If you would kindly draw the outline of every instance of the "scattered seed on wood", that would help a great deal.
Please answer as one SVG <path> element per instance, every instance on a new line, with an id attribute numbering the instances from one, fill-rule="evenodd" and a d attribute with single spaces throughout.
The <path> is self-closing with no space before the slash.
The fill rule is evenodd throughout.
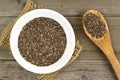
<path id="1" fill-rule="evenodd" d="M 96 38 L 100 38 L 103 37 L 104 33 L 105 35 L 106 30 L 105 25 L 101 19 L 100 20 L 100 16 L 99 18 L 98 16 L 91 13 L 87 14 L 84 18 L 84 23 L 87 30 L 92 36 Z"/>
<path id="2" fill-rule="evenodd" d="M 29 62 L 35 65 L 40 66 L 47 66 L 52 64 L 59 60 L 63 54 L 66 46 L 66 36 L 63 29 L 62 29 L 61 25 L 52 19 L 48 18 L 40 17 L 41 18 L 36 18 L 27 23 L 22 30 L 19 36 L 18 43 L 19 50 L 21 54 L 24 58 L 25 59 Z"/>

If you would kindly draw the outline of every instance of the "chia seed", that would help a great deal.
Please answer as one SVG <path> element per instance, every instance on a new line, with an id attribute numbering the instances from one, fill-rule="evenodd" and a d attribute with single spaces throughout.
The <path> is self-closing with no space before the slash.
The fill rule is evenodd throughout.
<path id="1" fill-rule="evenodd" d="M 37 66 L 47 66 L 52 64 L 59 60 L 63 54 L 66 46 L 66 36 L 63 29 L 62 29 L 61 25 L 54 20 L 49 18 L 41 17 L 40 18 L 36 18 L 28 22 L 23 28 L 19 36 L 18 43 L 19 50 L 21 54 L 24 58 L 26 60 L 32 64 L 33 64 Z"/>
<path id="2" fill-rule="evenodd" d="M 84 18 L 84 23 L 87 30 L 91 35 L 92 36 L 96 38 L 100 38 L 103 37 L 103 36 L 105 33 L 106 32 L 105 25 L 101 19 L 100 20 L 100 16 L 99 18 L 98 16 L 91 13 L 87 14 Z"/>

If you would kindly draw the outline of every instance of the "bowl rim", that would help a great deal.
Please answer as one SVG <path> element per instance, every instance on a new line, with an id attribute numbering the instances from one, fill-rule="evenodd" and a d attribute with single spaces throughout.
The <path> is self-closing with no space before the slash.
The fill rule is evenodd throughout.
<path id="1" fill-rule="evenodd" d="M 68 20 L 62 15 L 59 13 L 53 10 L 47 9 L 36 9 L 31 11 L 30 11 L 26 13 L 17 20 L 12 29 L 10 36 L 10 45 L 11 51 L 13 55 L 13 56 L 18 63 L 20 65 L 25 69 L 31 72 L 41 74 L 46 74 L 54 72 L 60 69 L 66 65 L 71 58 L 74 52 L 75 44 L 75 35 L 72 27 Z M 22 30 L 22 29 L 25 25 L 26 24 L 30 21 L 36 18 L 38 18 L 39 17 L 44 17 L 51 18 L 59 23 L 63 29 L 66 35 L 66 47 L 64 52 L 60 59 L 51 65 L 47 66 L 37 66 L 32 64 L 24 59 L 21 55 L 19 51 L 18 45 L 18 41 L 19 35 Z"/>

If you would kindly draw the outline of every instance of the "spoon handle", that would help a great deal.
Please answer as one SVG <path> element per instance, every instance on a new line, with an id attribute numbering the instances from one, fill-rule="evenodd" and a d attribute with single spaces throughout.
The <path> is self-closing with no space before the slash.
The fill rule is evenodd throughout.
<path id="1" fill-rule="evenodd" d="M 107 57 L 111 64 L 118 79 L 119 80 L 120 80 L 120 65 L 118 60 L 113 50 L 110 38 L 108 37 L 106 37 L 106 38 L 102 40 L 98 43 L 99 45 L 99 46 L 104 53 Z"/>
<path id="2" fill-rule="evenodd" d="M 120 80 L 120 65 L 118 60 L 115 55 L 113 50 L 110 50 L 106 52 L 106 55 L 110 62 L 114 70 L 114 72 L 115 72 L 118 79 L 119 80 Z"/>

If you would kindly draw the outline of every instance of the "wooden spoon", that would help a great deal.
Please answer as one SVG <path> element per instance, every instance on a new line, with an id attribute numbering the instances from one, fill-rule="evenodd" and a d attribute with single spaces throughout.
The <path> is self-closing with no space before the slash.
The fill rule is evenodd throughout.
<path id="1" fill-rule="evenodd" d="M 112 47 L 110 36 L 108 26 L 106 21 L 101 13 L 95 10 L 90 10 L 86 12 L 83 16 L 82 22 L 84 30 L 84 31 L 86 34 L 90 39 L 91 41 L 92 39 L 93 43 L 95 43 L 104 53 L 110 62 L 115 72 L 118 79 L 119 80 L 120 80 L 120 67 L 118 59 L 117 59 Z M 104 23 L 106 27 L 105 26 L 106 30 L 106 31 L 104 35 L 102 36 L 104 37 L 98 38 L 93 37 L 89 32 L 88 32 L 84 23 L 84 17 L 88 14 L 91 13 L 97 16 L 101 19 L 102 22 L 103 20 L 103 24 Z"/>

